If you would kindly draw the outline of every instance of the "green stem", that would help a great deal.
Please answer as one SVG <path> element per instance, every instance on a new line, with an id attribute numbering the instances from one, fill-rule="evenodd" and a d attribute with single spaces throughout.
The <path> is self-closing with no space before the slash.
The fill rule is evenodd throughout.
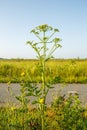
<path id="1" fill-rule="evenodd" d="M 42 129 L 43 130 L 44 130 L 45 125 L 44 114 L 44 104 L 42 104 L 41 109 L 42 109 L 41 116 Z"/>
<path id="2" fill-rule="evenodd" d="M 43 71 L 42 72 L 42 87 L 43 85 L 42 90 L 42 95 L 44 99 L 44 104 L 45 102 L 45 65 L 46 53 L 46 43 L 43 39 L 43 53 L 42 66 Z M 44 33 L 44 38 L 45 36 L 45 31 Z"/>
<path id="3" fill-rule="evenodd" d="M 42 74 L 42 97 L 44 100 L 44 101 L 41 108 L 42 108 L 42 120 L 41 118 L 42 122 L 42 130 L 44 130 L 45 122 L 44 123 L 44 118 L 45 104 L 45 66 L 46 52 L 46 43 L 43 39 L 43 45 L 44 49 L 43 47 L 43 53 L 42 66 L 43 69 Z M 45 36 L 45 31 L 44 33 L 44 38 Z"/>

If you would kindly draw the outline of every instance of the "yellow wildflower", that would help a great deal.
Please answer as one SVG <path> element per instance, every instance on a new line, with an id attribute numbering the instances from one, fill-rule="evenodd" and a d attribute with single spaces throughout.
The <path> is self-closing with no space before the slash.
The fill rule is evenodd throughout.
<path id="1" fill-rule="evenodd" d="M 39 101 L 40 104 L 43 104 L 44 103 L 44 99 L 42 97 Z"/>
<path id="2" fill-rule="evenodd" d="M 11 109 L 11 111 L 13 111 L 17 108 L 13 106 L 12 106 Z"/>
<path id="3" fill-rule="evenodd" d="M 25 74 L 25 72 L 23 72 L 22 71 L 21 76 L 24 76 Z"/>

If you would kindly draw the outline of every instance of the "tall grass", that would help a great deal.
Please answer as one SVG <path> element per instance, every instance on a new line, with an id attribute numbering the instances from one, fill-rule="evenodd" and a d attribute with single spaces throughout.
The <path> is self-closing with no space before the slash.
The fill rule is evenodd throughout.
<path id="1" fill-rule="evenodd" d="M 60 83 L 64 82 L 71 83 L 87 83 L 87 60 L 77 60 L 71 59 L 73 60 L 51 60 L 46 63 L 46 81 L 47 81 L 55 83 Z M 41 78 L 40 73 L 41 73 L 40 69 L 40 65 L 38 60 L 0 60 L 0 82 L 9 82 L 7 81 L 15 82 L 20 82 L 21 80 L 21 76 L 20 76 L 22 72 L 29 73 L 25 75 L 27 77 L 23 79 L 25 80 L 29 80 L 30 78 L 30 82 L 41 82 Z"/>

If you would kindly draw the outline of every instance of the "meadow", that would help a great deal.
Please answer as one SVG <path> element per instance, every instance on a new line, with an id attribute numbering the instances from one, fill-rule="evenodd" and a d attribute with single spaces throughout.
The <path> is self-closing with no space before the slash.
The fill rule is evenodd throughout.
<path id="1" fill-rule="evenodd" d="M 67 59 L 69 60 L 62 59 L 59 59 L 55 60 L 49 60 L 46 64 L 45 73 L 46 77 L 46 81 L 48 82 L 55 83 L 87 83 L 87 60 L 85 59 Z M 0 82 L 3 83 L 11 82 L 14 83 L 18 83 L 22 81 L 20 80 L 27 80 L 31 82 L 36 82 L 40 83 L 42 81 L 41 76 L 41 66 L 38 60 L 25 60 L 16 59 L 12 60 L 0 60 Z M 24 73 L 25 75 L 25 77 L 22 77 L 21 74 Z"/>

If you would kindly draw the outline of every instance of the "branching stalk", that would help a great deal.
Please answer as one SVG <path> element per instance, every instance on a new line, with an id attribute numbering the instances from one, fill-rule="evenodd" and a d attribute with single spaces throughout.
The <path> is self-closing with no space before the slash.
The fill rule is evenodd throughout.
<path id="1" fill-rule="evenodd" d="M 51 90 L 51 87 L 48 88 L 48 87 L 45 80 L 46 76 L 46 64 L 45 64 L 50 58 L 51 60 L 52 55 L 57 48 L 61 46 L 57 43 L 61 40 L 58 38 L 54 38 L 52 41 L 51 39 L 53 35 L 57 32 L 58 32 L 58 29 L 54 29 L 50 26 L 49 26 L 46 24 L 39 26 L 32 30 L 31 32 L 35 34 L 35 35 L 38 39 L 39 40 L 36 44 L 33 42 L 29 41 L 28 44 L 30 44 L 30 46 L 34 49 L 37 54 L 39 60 L 42 68 L 41 72 L 42 76 L 42 82 L 41 86 L 40 91 L 38 91 L 40 93 L 36 94 L 36 98 L 38 95 L 38 100 L 40 100 L 36 102 L 39 103 L 40 108 L 41 118 L 42 130 L 45 130 L 45 116 L 44 112 L 45 114 L 46 98 L 47 94 L 50 88 Z M 46 33 L 47 31 L 51 31 L 52 32 L 50 36 L 48 37 L 46 37 Z M 52 44 L 51 48 L 49 48 L 48 49 L 47 44 L 50 44 L 48 43 Z M 43 35 L 43 37 L 41 38 L 39 33 L 42 33 Z M 34 91 L 33 93 L 35 93 Z M 37 93 L 37 90 L 36 92 Z"/>

